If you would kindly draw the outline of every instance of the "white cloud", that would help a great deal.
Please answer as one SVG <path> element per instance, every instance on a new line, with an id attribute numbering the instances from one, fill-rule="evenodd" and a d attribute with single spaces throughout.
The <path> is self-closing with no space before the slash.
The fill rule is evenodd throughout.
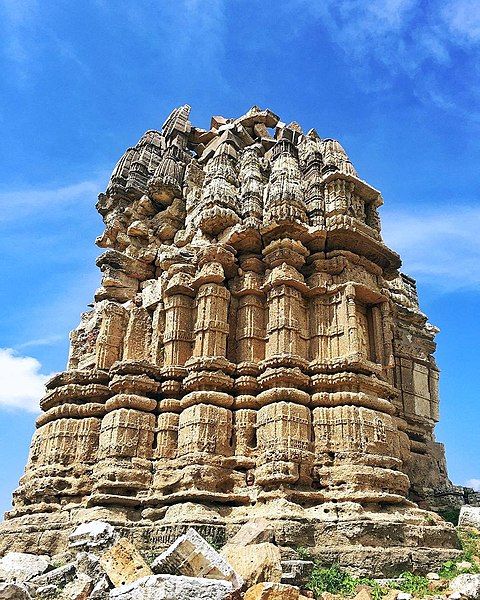
<path id="1" fill-rule="evenodd" d="M 427 3 L 417 0 L 325 0 L 319 3 L 308 0 L 297 0 L 291 4 L 297 9 L 297 14 L 307 22 L 315 19 L 344 54 L 360 84 L 369 91 L 387 90 L 401 77 L 410 79 L 414 95 L 423 103 L 433 103 L 444 110 L 453 111 L 469 119 L 480 120 L 478 77 L 478 65 L 480 61 L 480 3 L 476 0 L 435 0 Z M 464 50 L 462 58 L 458 58 L 458 50 Z"/>
<path id="2" fill-rule="evenodd" d="M 12 348 L 0 348 L 0 408 L 9 409 L 18 409 L 33 412 L 39 412 L 39 400 L 44 394 L 44 383 L 52 376 L 41 373 L 41 365 L 39 361 L 32 357 L 19 355 Z"/>
<path id="3" fill-rule="evenodd" d="M 402 256 L 404 272 L 416 277 L 421 277 L 422 281 L 444 291 L 460 289 L 480 289 L 480 273 L 478 269 L 480 262 L 480 206 L 460 206 L 453 204 L 441 208 L 418 210 L 414 212 L 405 212 L 386 209 L 382 211 L 383 235 L 385 242 Z"/>
<path id="4" fill-rule="evenodd" d="M 91 205 L 93 200 L 105 184 L 106 175 L 104 172 L 100 177 L 78 182 L 70 185 L 47 189 L 27 188 L 22 190 L 0 191 L 0 204 L 2 208 L 0 215 L 0 224 L 6 222 L 23 218 L 33 211 L 37 211 L 48 208 L 49 213 L 54 206 L 56 209 L 69 206 L 83 202 L 87 203 Z"/>
<path id="5" fill-rule="evenodd" d="M 468 480 L 467 480 L 465 484 L 466 487 L 473 488 L 475 491 L 480 492 L 480 479 L 477 479 L 473 478 Z"/>

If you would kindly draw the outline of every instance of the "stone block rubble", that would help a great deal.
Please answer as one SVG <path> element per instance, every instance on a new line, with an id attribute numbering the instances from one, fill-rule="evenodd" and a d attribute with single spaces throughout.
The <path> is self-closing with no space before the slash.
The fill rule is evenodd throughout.
<path id="1" fill-rule="evenodd" d="M 312 598 L 323 600 L 343 600 L 343 597 L 325 592 L 316 596 L 308 588 L 314 562 L 300 558 L 293 549 L 278 547 L 271 536 L 271 524 L 265 519 L 245 523 L 219 552 L 194 529 L 189 529 L 166 550 L 151 560 L 146 560 L 129 539 L 122 537 L 117 529 L 108 523 L 99 521 L 81 524 L 71 536 L 68 552 L 52 557 L 13 552 L 6 554 L 0 561 L 0 600 L 308 600 Z M 448 591 L 434 596 L 434 600 L 480 600 L 480 574 L 464 573 L 451 580 Z M 353 600 L 373 600 L 373 589 L 362 583 L 357 589 Z M 393 589 L 384 596 L 384 600 L 412 600 L 413 595 Z M 426 576 L 430 589 L 443 589 L 439 574 L 430 571 Z M 458 568 L 472 568 L 472 564 L 465 561 L 458 563 Z M 68 562 L 58 566 L 60 559 Z M 382 585 L 388 580 L 377 580 Z"/>

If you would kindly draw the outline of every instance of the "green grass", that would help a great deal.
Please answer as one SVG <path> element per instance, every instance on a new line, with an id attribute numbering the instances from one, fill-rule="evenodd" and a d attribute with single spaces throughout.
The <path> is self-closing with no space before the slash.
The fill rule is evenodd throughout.
<path id="1" fill-rule="evenodd" d="M 423 597 L 429 593 L 429 581 L 426 577 L 409 572 L 405 572 L 400 575 L 400 581 L 390 586 L 394 589 L 398 589 L 403 592 L 413 594 L 411 595 L 419 598 Z"/>
<path id="2" fill-rule="evenodd" d="M 368 578 L 358 578 L 351 575 L 336 564 L 328 568 L 323 568 L 316 564 L 313 570 L 309 581 L 306 587 L 314 593 L 317 598 L 323 592 L 328 592 L 334 594 L 339 594 L 345 596 L 354 596 L 359 585 L 366 585 L 372 588 L 372 594 L 373 600 L 380 600 L 386 592 L 375 580 Z"/>

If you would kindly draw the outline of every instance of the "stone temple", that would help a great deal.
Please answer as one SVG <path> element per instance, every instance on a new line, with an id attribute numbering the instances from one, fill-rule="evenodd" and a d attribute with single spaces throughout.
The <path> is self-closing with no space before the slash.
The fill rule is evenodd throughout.
<path id="1" fill-rule="evenodd" d="M 399 272 L 400 257 L 381 242 L 379 211 L 382 195 L 360 178 L 338 140 L 322 139 L 314 129 L 305 134 L 297 123 L 284 124 L 273 112 L 255 107 L 239 118 L 213 117 L 208 131 L 190 125 L 188 105 L 174 109 L 160 130 L 147 131 L 120 159 L 97 205 L 106 227 L 96 243 L 106 251 L 96 260 L 103 277 L 93 304 L 72 334 L 68 369 L 47 382 L 26 471 L 14 496 L 14 505 L 0 528 L 0 551 L 61 552 L 72 529 L 84 520 L 101 519 L 117 525 L 145 552 L 161 550 L 193 524 L 207 539 L 223 542 L 250 518 L 265 517 L 274 523 L 276 543 L 283 548 L 305 546 L 325 562 L 365 566 L 371 574 L 434 565 L 454 555 L 457 542 L 453 527 L 425 508 L 435 491 L 449 489 L 442 446 L 434 441 L 433 430 L 438 417 L 438 371 L 433 356 L 436 330 L 419 310 L 415 281 Z"/>

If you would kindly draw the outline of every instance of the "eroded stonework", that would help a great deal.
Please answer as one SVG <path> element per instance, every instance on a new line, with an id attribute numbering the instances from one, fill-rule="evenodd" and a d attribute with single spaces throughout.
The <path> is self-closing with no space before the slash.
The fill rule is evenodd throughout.
<path id="1" fill-rule="evenodd" d="M 416 507 L 407 497 L 425 501 L 432 490 L 449 488 L 442 447 L 434 441 L 433 429 L 438 417 L 438 371 L 433 357 L 435 330 L 419 310 L 415 282 L 399 272 L 400 258 L 382 243 L 378 210 L 383 201 L 378 191 L 360 179 L 340 143 L 320 138 L 314 129 L 305 134 L 297 123 L 284 124 L 271 111 L 254 108 L 238 119 L 213 118 L 208 132 L 190 125 L 188 105 L 174 110 L 160 131 L 149 131 L 121 158 L 97 207 L 107 227 L 96 243 L 106 251 L 96 260 L 103 277 L 92 308 L 72 333 L 68 369 L 48 382 L 27 468 L 14 497 L 14 507 L 3 526 L 0 547 L 58 552 L 75 523 L 99 517 L 115 523 L 144 550 L 163 548 L 192 525 L 212 539 L 229 537 L 243 521 L 262 516 L 274 523 L 276 543 L 282 546 L 310 546 L 324 560 L 377 562 L 379 572 L 398 565 L 427 563 L 448 556 L 456 542 L 453 530 L 439 518 Z"/>

